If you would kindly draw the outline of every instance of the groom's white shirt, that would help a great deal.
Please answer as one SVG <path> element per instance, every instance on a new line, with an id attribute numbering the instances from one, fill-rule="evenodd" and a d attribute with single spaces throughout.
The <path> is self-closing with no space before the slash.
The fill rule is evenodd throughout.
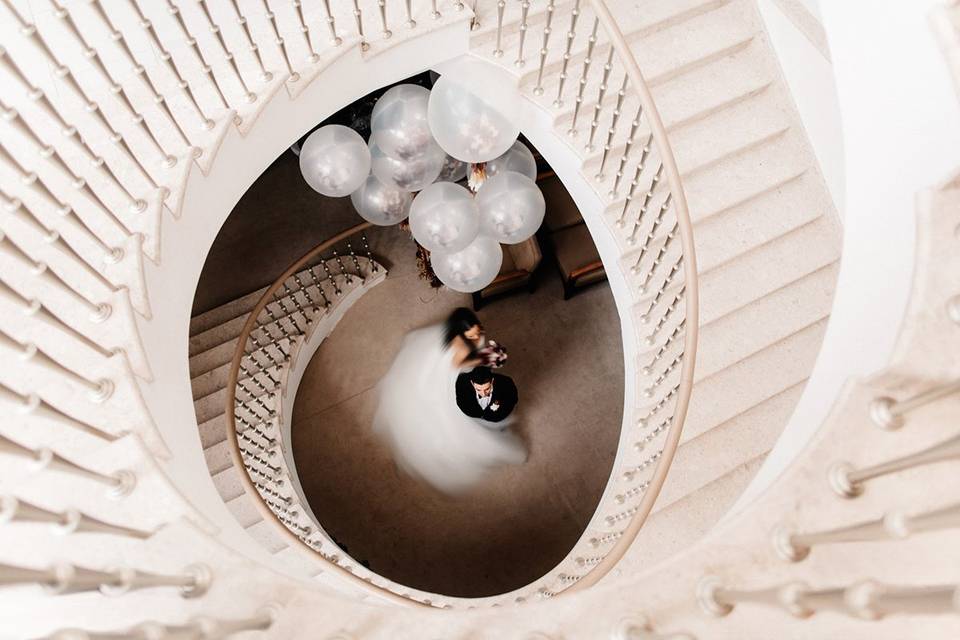
<path id="1" fill-rule="evenodd" d="M 492 399 L 492 393 L 485 396 L 481 396 L 478 392 L 476 395 L 479 406 L 480 405 L 481 409 L 486 410 L 490 403 Z"/>

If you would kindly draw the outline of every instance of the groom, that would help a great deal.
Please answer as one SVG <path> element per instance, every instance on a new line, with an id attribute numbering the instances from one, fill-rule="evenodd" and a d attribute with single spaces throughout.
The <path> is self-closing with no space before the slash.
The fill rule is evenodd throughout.
<path id="1" fill-rule="evenodd" d="M 459 375 L 456 382 L 456 400 L 459 407 L 465 415 L 493 423 L 498 423 L 506 419 L 513 411 L 518 401 L 517 389 L 512 379 L 505 375 L 492 373 L 488 367 L 477 367 L 471 371 Z"/>

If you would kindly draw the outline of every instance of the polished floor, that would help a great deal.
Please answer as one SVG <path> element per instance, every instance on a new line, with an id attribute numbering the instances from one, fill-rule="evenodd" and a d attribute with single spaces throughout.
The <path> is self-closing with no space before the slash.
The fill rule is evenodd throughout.
<path id="1" fill-rule="evenodd" d="M 528 445 L 529 459 L 524 465 L 501 470 L 467 496 L 447 497 L 396 470 L 388 451 L 370 431 L 375 404 L 374 387 L 389 365 L 406 331 L 442 320 L 452 307 L 469 305 L 469 296 L 432 289 L 417 277 L 413 244 L 407 234 L 394 227 L 371 233 L 372 250 L 391 267 L 389 277 L 359 300 L 320 347 L 307 369 L 295 401 L 293 417 L 293 453 L 305 495 L 324 528 L 356 559 L 376 572 L 408 586 L 455 596 L 482 596 L 506 592 L 533 582 L 562 559 L 580 536 L 608 480 L 620 431 L 623 396 L 623 363 L 619 324 L 611 293 L 604 283 L 564 302 L 558 275 L 546 259 L 538 274 L 536 291 L 494 301 L 479 314 L 491 337 L 506 345 L 511 357 L 503 371 L 513 377 L 520 391 L 517 431 Z"/>

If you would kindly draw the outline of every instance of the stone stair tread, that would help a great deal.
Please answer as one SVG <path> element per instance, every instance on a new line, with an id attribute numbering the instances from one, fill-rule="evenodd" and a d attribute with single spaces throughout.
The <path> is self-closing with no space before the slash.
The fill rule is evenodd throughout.
<path id="1" fill-rule="evenodd" d="M 234 354 L 237 341 L 237 337 L 191 356 L 189 361 L 191 379 L 224 365 L 231 362 Z"/>
<path id="2" fill-rule="evenodd" d="M 736 205 L 704 220 L 694 222 L 695 233 L 694 237 L 698 268 L 701 275 L 769 242 L 804 226 L 830 211 L 830 204 L 809 195 L 813 178 L 805 173 L 795 179 L 763 192 L 741 204 Z M 645 227 L 641 227 L 635 249 L 624 255 L 621 263 L 626 270 L 632 268 L 641 256 L 640 244 L 645 240 L 651 221 L 647 220 Z M 664 241 L 666 231 L 661 230 L 650 242 L 650 246 L 657 247 Z"/>
<path id="3" fill-rule="evenodd" d="M 212 474 L 212 478 L 215 486 L 222 499 L 227 502 L 245 494 L 245 491 L 239 475 L 241 472 L 233 465 L 231 465 L 219 472 Z"/>
<path id="4" fill-rule="evenodd" d="M 285 548 L 289 546 L 284 538 L 277 528 L 284 526 L 278 521 L 269 521 L 262 519 L 246 528 L 247 533 L 262 546 L 268 550 L 271 554 L 275 554 Z"/>
<path id="5" fill-rule="evenodd" d="M 257 507 L 254 501 L 246 492 L 235 498 L 226 502 L 228 508 L 243 528 L 247 528 L 251 527 L 264 519 L 260 511 Z"/>
<path id="6" fill-rule="evenodd" d="M 190 337 L 189 342 L 189 352 L 190 356 L 194 356 L 222 344 L 236 340 L 240 333 L 247 319 L 247 314 L 243 314 Z"/>
<path id="7" fill-rule="evenodd" d="M 704 535 L 728 512 L 757 472 L 766 458 L 765 454 L 743 463 L 692 493 L 684 496 L 668 505 L 661 505 L 659 501 L 625 556 L 619 563 L 624 572 L 640 570 L 647 568 L 686 549 Z"/>
<path id="8" fill-rule="evenodd" d="M 222 441 L 226 438 L 226 430 L 227 422 L 225 413 L 221 413 L 205 421 L 199 421 L 199 428 L 201 443 L 204 449 L 211 447 Z"/>
<path id="9" fill-rule="evenodd" d="M 233 465 L 233 461 L 231 457 L 229 445 L 225 438 L 211 446 L 204 449 L 204 455 L 209 472 L 213 474 L 220 472 Z"/>
<path id="10" fill-rule="evenodd" d="M 732 100 L 752 94 L 770 84 L 771 77 L 766 68 L 758 63 L 759 56 L 755 41 L 751 40 L 748 44 L 718 57 L 709 57 L 707 62 L 652 86 L 651 90 L 659 112 L 668 130 L 672 129 L 697 119 Z M 620 125 L 625 130 L 640 104 L 638 95 L 628 91 L 623 98 Z M 617 99 L 617 91 L 606 91 L 601 111 L 603 123 L 607 124 Z M 567 130 L 572 121 L 573 105 L 569 105 L 555 115 L 555 123 L 561 130 Z M 596 106 L 596 94 L 584 95 L 581 112 L 593 113 Z M 643 130 L 641 140 L 648 131 Z"/>
<path id="11" fill-rule="evenodd" d="M 218 306 L 200 314 L 193 316 L 190 321 L 190 336 L 192 337 L 234 319 L 239 316 L 244 316 L 250 312 L 268 288 L 264 287 L 255 291 Z"/>
<path id="12" fill-rule="evenodd" d="M 773 396 L 791 387 L 803 384 L 811 371 L 827 325 L 824 320 L 787 337 L 774 347 L 762 350 L 734 364 L 717 374 L 700 381 L 694 391 L 684 425 L 683 438 L 694 438 Z"/>
<path id="13" fill-rule="evenodd" d="M 695 437 L 682 442 L 672 464 L 686 472 L 670 474 L 657 502 L 662 509 L 683 497 L 694 493 L 715 480 L 729 473 L 745 462 L 767 454 L 776 442 L 783 424 L 793 411 L 797 398 L 795 391 L 788 391 L 753 405 L 747 410 Z"/>
<path id="14" fill-rule="evenodd" d="M 200 374 L 190 380 L 193 393 L 194 402 L 217 391 L 225 388 L 228 380 L 231 366 L 231 362 L 227 362 L 213 369 Z"/>
<path id="15" fill-rule="evenodd" d="M 323 569 L 322 561 L 319 558 L 311 563 L 308 555 L 292 546 L 286 546 L 273 554 L 273 557 L 285 566 L 300 573 L 305 577 L 328 586 L 330 581 L 320 579 L 326 573 Z"/>
<path id="16" fill-rule="evenodd" d="M 832 306 L 834 286 L 840 265 L 835 262 L 764 296 L 711 323 L 701 327 L 701 337 L 697 354 L 696 382 L 700 381 L 761 350 L 776 344 L 785 337 L 829 316 Z"/>
<path id="17" fill-rule="evenodd" d="M 839 255 L 839 242 L 832 223 L 822 217 L 775 239 L 711 270 L 700 277 L 701 325 L 705 325 L 778 289 L 790 282 L 836 261 Z M 797 251 L 795 247 L 805 247 L 805 251 Z"/>

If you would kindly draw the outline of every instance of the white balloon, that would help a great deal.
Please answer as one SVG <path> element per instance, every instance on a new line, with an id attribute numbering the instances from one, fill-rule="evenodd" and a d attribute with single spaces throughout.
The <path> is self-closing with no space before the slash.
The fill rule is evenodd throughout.
<path id="1" fill-rule="evenodd" d="M 387 155 L 379 145 L 380 133 L 376 132 L 371 135 L 370 144 L 371 166 L 373 174 L 385 184 L 392 187 L 408 191 L 419 191 L 436 180 L 443 166 L 446 156 L 442 149 L 435 143 L 431 141 L 424 153 L 412 158 L 400 159 Z"/>
<path id="2" fill-rule="evenodd" d="M 505 153 L 517 138 L 519 131 L 517 114 L 494 106 L 491 101 L 477 93 L 461 81 L 452 80 L 447 74 L 441 77 L 435 84 L 431 92 L 428 108 L 428 119 L 431 131 L 438 144 L 450 155 L 462 161 L 476 163 L 489 161 Z M 475 86 L 484 87 L 483 83 Z"/>
<path id="3" fill-rule="evenodd" d="M 447 287 L 460 292 L 468 293 L 480 290 L 488 285 L 498 276 L 502 263 L 503 255 L 501 245 L 495 239 L 480 234 L 473 242 L 463 249 L 455 253 L 435 252 L 431 254 L 431 265 L 436 275 Z"/>
<path id="4" fill-rule="evenodd" d="M 362 185 L 350 195 L 352 204 L 362 218 L 376 225 L 387 226 L 399 223 L 407 217 L 413 198 L 413 194 L 407 191 L 396 189 L 384 184 L 375 175 L 370 175 Z"/>
<path id="5" fill-rule="evenodd" d="M 446 159 L 438 177 L 436 181 L 459 182 L 466 178 L 468 165 L 467 164 L 446 154 Z"/>
<path id="6" fill-rule="evenodd" d="M 427 119 L 427 110 L 430 94 L 429 90 L 418 85 L 405 84 L 392 87 L 378 99 L 371 113 L 371 131 L 377 134 L 377 144 L 386 155 L 399 160 L 412 159 L 424 153 L 434 142 Z"/>
<path id="7" fill-rule="evenodd" d="M 480 222 L 476 204 L 469 191 L 463 187 L 449 182 L 438 182 L 427 187 L 416 196 L 410 209 L 409 216 L 410 227 L 416 241 L 430 251 L 456 252 L 466 247 L 475 239 L 479 231 Z"/>
<path id="8" fill-rule="evenodd" d="M 511 171 L 524 175 L 532 180 L 536 180 L 538 174 L 536 160 L 528 147 L 517 140 L 506 153 L 486 163 L 485 168 L 485 174 L 488 179 L 504 172 Z"/>
<path id="9" fill-rule="evenodd" d="M 534 181 L 523 175 L 511 171 L 501 173 L 489 179 L 484 183 L 477 196 L 477 203 L 480 213 L 482 231 L 502 243 L 511 244 L 522 242 L 532 236 L 542 224 L 545 213 L 545 201 L 542 193 Z"/>
<path id="10" fill-rule="evenodd" d="M 348 195 L 357 189 L 370 173 L 371 157 L 368 149 L 361 136 L 354 130 L 341 125 L 326 125 L 311 133 L 302 146 L 299 158 L 299 165 L 304 178 L 310 187 L 325 196 L 340 197 Z"/>

